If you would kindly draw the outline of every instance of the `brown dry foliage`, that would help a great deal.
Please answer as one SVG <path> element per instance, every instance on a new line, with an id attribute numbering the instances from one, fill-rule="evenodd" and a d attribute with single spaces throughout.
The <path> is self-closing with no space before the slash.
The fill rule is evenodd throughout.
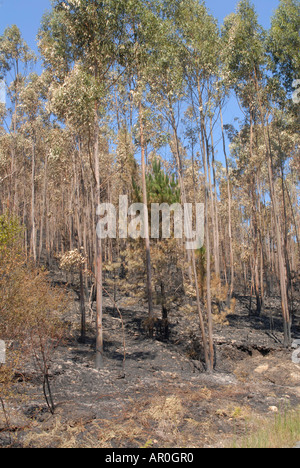
<path id="1" fill-rule="evenodd" d="M 51 286 L 46 272 L 27 261 L 20 244 L 18 235 L 14 236 L 12 241 L 5 240 L 0 246 L 0 337 L 7 342 L 7 354 L 6 365 L 0 368 L 1 396 L 11 395 L 11 387 L 16 373 L 22 373 L 27 362 L 33 358 L 39 370 L 43 376 L 48 373 L 54 350 L 61 341 L 64 335 L 64 328 L 60 319 L 61 313 L 67 306 L 67 297 L 64 291 Z"/>

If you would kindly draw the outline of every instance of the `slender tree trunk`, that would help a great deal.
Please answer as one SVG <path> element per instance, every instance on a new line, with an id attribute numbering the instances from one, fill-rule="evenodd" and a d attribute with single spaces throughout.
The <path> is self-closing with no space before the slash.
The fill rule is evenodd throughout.
<path id="1" fill-rule="evenodd" d="M 271 197 L 274 214 L 275 228 L 277 244 L 277 249 L 279 272 L 280 285 L 282 308 L 283 319 L 284 325 L 284 346 L 287 348 L 291 346 L 291 319 L 288 305 L 287 286 L 287 277 L 286 266 L 284 260 L 283 246 L 280 225 L 279 213 L 278 204 L 276 193 L 274 187 L 274 180 L 272 162 L 272 158 L 270 154 L 268 156 L 268 170 L 270 187 Z"/>
<path id="2" fill-rule="evenodd" d="M 144 136 L 143 114 L 142 105 L 140 100 L 139 105 L 139 117 L 140 133 L 141 153 L 142 175 L 143 204 L 145 208 L 144 211 L 144 219 L 145 239 L 146 257 L 147 279 L 148 312 L 150 321 L 153 319 L 153 305 L 152 282 L 151 257 L 150 248 L 149 225 L 148 215 L 147 210 L 148 202 L 147 197 L 146 174 L 145 147 Z"/>
<path id="3" fill-rule="evenodd" d="M 274 217 L 275 232 L 277 244 L 277 250 L 279 273 L 282 309 L 284 332 L 284 346 L 288 349 L 291 345 L 292 340 L 291 333 L 291 319 L 288 302 L 287 285 L 288 278 L 287 277 L 287 271 L 285 263 L 280 219 L 280 215 L 277 196 L 275 188 L 274 179 L 273 161 L 268 122 L 265 121 L 266 113 L 264 110 L 260 92 L 259 83 L 256 70 L 255 71 L 255 83 L 259 105 L 260 110 L 261 122 L 263 129 L 263 133 L 266 151 L 271 200 Z"/>
<path id="4" fill-rule="evenodd" d="M 81 264 L 80 266 L 80 299 L 81 319 L 81 335 L 80 339 L 81 343 L 85 343 L 86 339 L 86 321 L 85 306 L 84 289 L 83 272 L 83 268 Z"/>
<path id="5" fill-rule="evenodd" d="M 212 182 L 211 169 L 209 149 L 209 145 L 208 136 L 205 130 L 206 148 L 207 164 L 208 186 L 208 195 L 210 214 L 211 221 L 212 225 L 213 235 L 213 250 L 214 262 L 215 272 L 218 278 L 220 276 L 218 256 L 217 236 L 216 229 L 215 209 L 214 202 L 215 200 L 213 194 Z"/>
<path id="6" fill-rule="evenodd" d="M 216 273 L 220 279 L 221 274 L 220 265 L 220 245 L 219 222 L 218 199 L 217 189 L 216 176 L 215 158 L 214 139 L 213 134 L 212 117 L 210 121 L 211 142 L 212 150 L 212 165 L 213 177 L 214 199 L 215 210 L 214 215 L 215 219 L 215 223 L 216 247 L 215 245 L 216 250 L 215 255 L 216 269 Z"/>
<path id="7" fill-rule="evenodd" d="M 294 223 L 295 230 L 295 234 L 297 246 L 299 258 L 300 258 L 300 242 L 299 231 L 300 231 L 299 227 L 299 222 L 297 222 L 295 211 L 293 204 L 293 203 L 286 181 L 284 181 L 284 184 L 286 188 L 286 192 L 288 197 L 289 203 L 291 210 L 292 216 Z M 298 202 L 296 197 L 296 207 Z M 298 216 L 299 218 L 299 213 Z"/>
<path id="8" fill-rule="evenodd" d="M 44 232 L 45 216 L 46 206 L 47 190 L 47 186 L 48 180 L 47 182 L 48 172 L 48 155 L 46 150 L 44 172 L 43 197 L 42 206 L 41 218 L 40 229 L 40 234 L 39 255 L 39 263 L 41 258 L 44 242 L 43 243 Z"/>
<path id="9" fill-rule="evenodd" d="M 265 298 L 264 277 L 264 255 L 263 232 L 262 214 L 261 205 L 261 201 L 262 197 L 261 188 L 261 184 L 259 178 L 259 176 L 257 176 L 258 198 L 258 228 L 259 246 L 260 266 L 259 264 L 260 274 L 260 302 L 261 314 L 264 310 L 264 305 Z"/>
<path id="10" fill-rule="evenodd" d="M 36 160 L 36 147 L 35 136 L 33 137 L 32 150 L 32 164 L 31 185 L 31 213 L 32 235 L 32 251 L 34 263 L 36 264 L 37 258 L 36 236 L 36 231 L 35 210 L 35 182 Z"/>
<path id="11" fill-rule="evenodd" d="M 211 248 L 210 243 L 209 220 L 209 181 L 207 162 L 208 155 L 206 153 L 205 136 L 206 132 L 205 127 L 205 119 L 202 111 L 200 111 L 200 133 L 199 138 L 202 151 L 202 160 L 204 172 L 205 196 L 205 226 L 206 248 L 206 287 L 207 285 L 206 300 L 208 331 L 209 353 L 209 366 L 208 371 L 212 373 L 214 366 L 214 354 L 213 333 L 212 310 L 211 281 Z M 202 108 L 202 96 L 200 86 L 200 82 L 198 82 L 198 90 L 200 105 L 199 107 Z"/>
<path id="12" fill-rule="evenodd" d="M 228 233 L 229 239 L 230 261 L 230 288 L 228 297 L 229 301 L 232 299 L 234 290 L 235 279 L 234 256 L 233 248 L 232 227 L 232 199 L 230 182 L 229 171 L 229 166 L 227 154 L 225 137 L 223 120 L 222 111 L 220 107 L 220 114 L 222 134 L 223 146 L 223 150 L 225 158 L 226 166 L 227 187 L 228 205 Z"/>
<path id="13" fill-rule="evenodd" d="M 165 286 L 163 280 L 161 280 L 161 285 L 162 311 L 162 322 L 163 326 L 164 338 L 168 340 L 169 338 L 169 329 L 168 312 L 166 296 L 165 290 Z"/>
<path id="14" fill-rule="evenodd" d="M 96 237 L 96 283 L 97 287 L 96 306 L 96 369 L 101 370 L 104 364 L 103 361 L 103 284 L 102 245 L 102 241 L 97 234 Z M 96 213 L 98 213 L 97 209 L 101 202 L 100 172 L 99 161 L 99 133 L 98 110 L 98 104 L 95 107 L 95 119 L 94 126 L 95 124 L 94 143 L 94 171 L 96 180 L 95 201 Z M 101 218 L 96 214 L 96 226 Z"/>
<path id="15" fill-rule="evenodd" d="M 206 369 L 208 372 L 212 372 L 214 365 L 214 351 L 213 344 L 211 347 L 212 340 L 207 338 L 205 326 L 204 316 L 201 304 L 200 294 L 197 271 L 195 254 L 194 250 L 189 251 L 190 255 L 190 259 L 192 264 L 192 273 L 194 277 L 194 281 L 196 292 L 197 307 L 198 313 L 203 344 L 203 347 Z M 186 193 L 185 189 L 183 176 L 181 156 L 180 157 L 179 141 L 177 133 L 176 121 L 174 115 L 173 110 L 171 110 L 171 115 L 172 127 L 176 144 L 175 146 L 176 148 L 175 153 L 181 191 L 181 198 L 183 206 L 187 202 Z"/>

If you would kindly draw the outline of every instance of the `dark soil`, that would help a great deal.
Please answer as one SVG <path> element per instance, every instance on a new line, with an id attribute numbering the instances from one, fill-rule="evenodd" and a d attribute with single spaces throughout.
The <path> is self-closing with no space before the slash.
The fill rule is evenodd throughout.
<path id="1" fill-rule="evenodd" d="M 170 340 L 163 340 L 159 326 L 154 331 L 154 336 L 150 338 L 144 323 L 147 313 L 144 308 L 122 306 L 122 300 L 118 302 L 124 323 L 124 331 L 118 310 L 113 308 L 107 298 L 104 323 L 105 335 L 105 368 L 99 372 L 94 369 L 95 353 L 94 317 L 90 317 L 86 343 L 79 343 L 80 318 L 78 297 L 73 293 L 74 308 L 64 316 L 64 321 L 70 325 L 70 336 L 67 342 L 58 348 L 53 357 L 50 382 L 56 409 L 54 417 L 50 414 L 43 398 L 41 380 L 35 368 L 31 366 L 22 378 L 16 378 L 15 397 L 5 401 L 11 432 L 7 431 L 7 421 L 0 412 L 0 447 L 107 447 L 111 448 L 126 447 L 223 447 L 244 434 L 258 417 L 271 417 L 272 413 L 286 407 L 293 408 L 300 404 L 300 365 L 292 363 L 292 352 L 283 349 L 279 298 L 269 299 L 263 316 L 250 316 L 247 308 L 248 298 L 238 297 L 235 313 L 227 317 L 228 325 L 215 325 L 214 332 L 216 347 L 216 368 L 213 374 L 205 373 L 201 358 L 201 341 L 197 317 L 174 311 L 170 315 Z M 293 338 L 300 337 L 300 307 L 294 318 Z M 126 351 L 124 349 L 123 330 L 125 334 Z"/>

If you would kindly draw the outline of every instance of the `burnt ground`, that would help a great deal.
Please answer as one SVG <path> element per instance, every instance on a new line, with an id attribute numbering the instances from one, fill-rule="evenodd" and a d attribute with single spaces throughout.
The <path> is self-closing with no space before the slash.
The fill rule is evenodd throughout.
<path id="1" fill-rule="evenodd" d="M 149 337 L 144 325 L 146 309 L 122 305 L 122 300 L 118 303 L 123 317 L 126 346 L 126 359 L 124 367 L 123 329 L 118 311 L 111 307 L 107 298 L 104 323 L 105 335 L 105 368 L 99 372 L 94 369 L 95 347 L 93 317 L 89 317 L 90 323 L 86 344 L 80 344 L 77 339 L 80 323 L 79 302 L 73 293 L 74 306 L 63 318 L 70 326 L 70 336 L 67 342 L 58 348 L 53 356 L 51 371 L 51 386 L 56 407 L 55 415 L 51 416 L 43 399 L 41 379 L 33 365 L 16 381 L 14 398 L 7 398 L 5 402 L 11 433 L 7 431 L 7 422 L 0 410 L 0 446 L 44 448 L 48 447 L 71 448 L 79 447 L 90 448 L 139 448 L 148 447 L 171 448 L 226 447 L 244 435 L 261 421 L 272 416 L 272 412 L 286 408 L 297 408 L 300 404 L 300 366 L 292 362 L 292 351 L 284 351 L 280 342 L 282 338 L 279 298 L 268 299 L 265 314 L 260 317 L 250 316 L 247 308 L 248 298 L 238 297 L 235 313 L 227 317 L 228 324 L 215 324 L 214 331 L 217 358 L 215 372 L 210 375 L 206 374 L 201 363 L 201 354 L 199 326 L 196 317 L 174 311 L 170 316 L 170 336 L 168 341 L 162 339 L 158 328 L 153 337 Z M 297 304 L 293 333 L 294 338 L 300 337 L 300 308 Z"/>

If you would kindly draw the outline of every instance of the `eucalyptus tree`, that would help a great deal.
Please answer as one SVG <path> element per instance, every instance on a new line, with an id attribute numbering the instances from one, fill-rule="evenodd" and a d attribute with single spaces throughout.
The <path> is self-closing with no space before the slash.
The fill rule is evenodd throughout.
<path id="1" fill-rule="evenodd" d="M 233 296 L 234 291 L 235 279 L 234 251 L 233 246 L 232 218 L 232 193 L 230 175 L 229 161 L 227 152 L 224 126 L 222 110 L 220 104 L 220 116 L 222 135 L 223 148 L 223 152 L 225 160 L 227 183 L 228 210 L 228 235 L 229 239 L 230 261 L 230 274 L 231 278 L 229 294 L 228 295 L 228 299 L 231 300 Z"/>
<path id="2" fill-rule="evenodd" d="M 266 33 L 258 23 L 257 16 L 253 7 L 249 1 L 241 1 L 238 6 L 237 13 L 228 17 L 224 24 L 224 41 L 226 45 L 224 51 L 225 75 L 229 70 L 228 83 L 232 85 L 240 102 L 240 104 L 246 111 L 247 124 L 249 129 L 249 164 L 252 168 L 252 175 L 249 175 L 249 192 L 252 202 L 252 215 L 251 219 L 253 232 L 253 280 L 257 305 L 257 312 L 260 313 L 263 307 L 263 282 L 259 273 L 259 257 L 263 259 L 263 250 L 261 234 L 260 201 L 258 189 L 259 185 L 259 179 L 265 157 L 257 158 L 258 150 L 256 134 L 261 118 L 257 89 L 265 87 L 266 83 L 265 69 L 266 65 L 265 40 Z M 250 39 L 251 47 L 246 45 Z M 243 62 L 238 58 L 243 56 Z"/>
<path id="3" fill-rule="evenodd" d="M 269 57 L 268 65 L 273 74 L 273 81 L 279 83 L 279 86 L 274 86 L 275 90 L 273 98 L 276 104 L 279 104 L 281 112 L 277 112 L 275 117 L 277 132 L 277 136 L 282 128 L 282 134 L 280 146 L 280 162 L 282 174 L 284 169 L 285 162 L 289 156 L 292 157 L 292 162 L 291 167 L 295 169 L 295 174 L 300 173 L 299 158 L 296 154 L 295 149 L 287 151 L 282 141 L 286 141 L 287 134 L 292 140 L 295 133 L 299 133 L 299 99 L 298 99 L 300 83 L 300 60 L 299 56 L 300 42 L 300 4 L 298 0 L 280 0 L 278 8 L 275 11 L 271 21 L 271 27 L 268 33 L 267 42 L 267 50 Z M 291 202 L 291 195 L 286 183 L 282 183 L 284 201 L 284 193 L 286 193 L 288 201 Z M 293 214 L 296 237 L 298 240 L 299 222 Z M 285 229 L 285 246 L 286 244 L 286 235 L 287 229 Z"/>
<path id="4" fill-rule="evenodd" d="M 13 181 L 17 181 L 16 174 L 18 170 L 17 163 L 17 134 L 19 122 L 19 95 L 21 90 L 24 85 L 24 81 L 30 67 L 32 66 L 36 59 L 35 55 L 30 49 L 22 37 L 20 30 L 15 24 L 6 28 L 4 32 L 0 37 L 0 76 L 5 82 L 8 89 L 9 104 L 12 106 L 6 114 L 6 128 L 10 136 L 10 148 L 11 158 L 9 182 L 9 204 L 12 209 L 16 209 L 15 202 L 14 191 L 16 191 L 16 186 L 13 187 Z"/>
<path id="5" fill-rule="evenodd" d="M 87 85 L 89 102 L 93 110 L 88 119 L 92 119 L 91 130 L 93 145 L 93 167 L 95 211 L 101 200 L 100 160 L 99 160 L 100 130 L 99 126 L 105 110 L 104 100 L 112 86 L 111 72 L 117 60 L 120 56 L 120 47 L 125 28 L 124 15 L 124 8 L 126 2 L 114 0 L 72 0 L 66 1 L 54 0 L 52 11 L 44 19 L 40 35 L 40 46 L 48 69 L 56 81 L 63 86 L 70 74 L 74 73 L 74 67 L 79 66 L 89 83 Z M 96 326 L 97 333 L 96 344 L 96 368 L 100 369 L 103 365 L 103 329 L 102 325 L 103 313 L 103 277 L 102 272 L 103 252 L 101 239 L 97 237 L 96 244 L 96 267 L 97 301 Z M 99 219 L 97 214 L 96 223 Z"/>
<path id="6" fill-rule="evenodd" d="M 198 135 L 198 143 L 202 157 L 202 163 L 206 188 L 205 193 L 206 209 L 207 217 L 210 213 L 213 230 L 213 241 L 216 273 L 219 277 L 218 240 L 215 211 L 215 199 L 212 188 L 212 170 L 210 157 L 214 158 L 214 149 L 213 126 L 217 119 L 216 84 L 219 71 L 219 61 L 218 57 L 220 46 L 218 26 L 216 20 L 208 12 L 205 4 L 192 0 L 180 4 L 176 16 L 176 26 L 185 49 L 185 77 L 188 87 L 187 99 L 191 110 L 190 115 L 194 125 L 195 131 Z"/>
<path id="7" fill-rule="evenodd" d="M 278 8 L 276 9 L 271 21 L 271 27 L 268 33 L 267 45 L 270 56 L 270 68 L 289 94 L 293 88 L 293 82 L 300 79 L 300 59 L 299 55 L 300 43 L 300 38 L 299 34 L 300 26 L 300 5 L 299 0 L 280 0 Z"/>
<path id="8" fill-rule="evenodd" d="M 281 227 L 278 196 L 275 189 L 274 156 L 270 141 L 270 122 L 272 115 L 272 109 L 270 100 L 266 70 L 266 51 L 265 32 L 259 24 L 254 7 L 248 0 L 243 0 L 239 3 L 236 13 L 229 16 L 224 22 L 223 33 L 224 53 L 223 58 L 226 77 L 239 98 L 241 105 L 248 113 L 249 136 L 249 154 L 250 160 L 254 160 L 255 155 L 254 146 L 254 132 L 260 124 L 265 150 L 265 161 L 267 165 L 268 180 L 274 220 L 278 262 L 284 331 L 284 344 L 289 347 L 291 340 L 291 320 L 288 303 L 287 290 L 287 273 L 283 250 L 283 241 Z M 255 178 L 252 183 L 254 233 L 256 239 L 254 245 L 255 267 L 256 284 L 260 283 L 257 272 L 259 229 L 259 204 L 258 195 L 255 191 Z M 262 283 L 260 292 L 262 296 Z"/>
<path id="9" fill-rule="evenodd" d="M 214 353 L 213 346 L 212 329 L 211 264 L 211 246 L 209 225 L 211 219 L 213 230 L 213 240 L 215 259 L 215 269 L 218 277 L 220 273 L 219 266 L 219 255 L 217 218 L 215 214 L 217 201 L 213 194 L 211 178 L 211 171 L 210 152 L 214 160 L 213 125 L 213 117 L 216 112 L 217 104 L 217 92 L 216 85 L 219 73 L 219 60 L 220 42 L 218 26 L 214 17 L 210 15 L 204 3 L 193 0 L 180 3 L 175 15 L 176 27 L 185 51 L 184 57 L 185 69 L 185 78 L 188 90 L 187 99 L 191 110 L 191 114 L 198 137 L 198 143 L 202 157 L 202 165 L 204 174 L 205 194 L 205 215 L 206 255 L 207 306 L 210 358 L 212 367 Z"/>
<path id="10" fill-rule="evenodd" d="M 19 98 L 20 106 L 22 113 L 22 122 L 20 127 L 20 131 L 28 142 L 24 146 L 28 148 L 26 156 L 31 162 L 31 246 L 31 250 L 34 262 L 37 263 L 37 231 L 36 208 L 36 188 L 37 166 L 39 162 L 37 159 L 42 157 L 45 147 L 44 143 L 45 137 L 45 131 L 49 130 L 47 123 L 48 123 L 47 113 L 45 111 L 45 103 L 43 98 L 45 94 L 45 87 L 43 79 L 44 78 L 32 73 L 20 93 Z"/>
<path id="11" fill-rule="evenodd" d="M 16 133 L 17 127 L 17 120 L 18 98 L 19 88 L 23 81 L 23 77 L 25 76 L 29 66 L 36 60 L 35 54 L 30 49 L 22 37 L 20 30 L 16 25 L 6 28 L 2 36 L 0 36 L 0 74 L 7 82 L 11 82 L 10 89 L 11 87 L 11 100 L 14 106 L 12 121 L 12 126 L 14 133 Z"/>
<path id="12" fill-rule="evenodd" d="M 173 206 L 181 202 L 181 194 L 177 178 L 174 172 L 170 175 L 163 167 L 163 163 L 159 158 L 154 158 L 146 176 L 148 206 L 149 222 L 151 225 L 152 236 L 151 253 L 153 276 L 153 282 L 155 291 L 161 291 L 157 295 L 157 302 L 161 304 L 162 312 L 162 332 L 167 340 L 169 337 L 169 330 L 168 315 L 171 303 L 182 298 L 182 276 L 180 268 L 180 262 L 182 259 L 182 252 L 178 245 L 177 239 L 171 238 L 171 223 L 166 227 L 160 217 L 160 209 L 170 209 L 166 205 Z M 135 198 L 138 202 L 142 202 L 143 196 L 142 189 L 138 184 L 134 183 Z M 154 320 L 147 322 L 151 334 L 153 334 Z M 175 225 L 173 231 L 174 234 Z"/>
<path id="13" fill-rule="evenodd" d="M 138 113 L 138 125 L 141 156 L 142 185 L 143 203 L 146 208 L 148 203 L 146 177 L 147 167 L 146 155 L 147 151 L 147 139 L 145 134 L 146 118 L 146 100 L 145 96 L 149 82 L 149 69 L 151 64 L 157 55 L 159 46 L 159 35 L 162 21 L 159 14 L 159 3 L 156 1 L 149 3 L 142 0 L 129 0 L 126 6 L 126 16 L 127 32 L 126 41 L 128 77 L 129 75 L 132 85 L 132 97 Z M 150 320 L 153 320 L 153 298 L 152 275 L 150 241 L 148 218 L 146 210 L 144 210 L 144 233 L 146 256 L 147 280 L 148 311 Z"/>
<path id="14" fill-rule="evenodd" d="M 181 200 L 183 204 L 188 202 L 187 191 L 185 180 L 186 163 L 181 139 L 179 131 L 180 119 L 180 108 L 187 99 L 187 75 L 195 65 L 195 57 L 191 57 L 191 45 L 188 41 L 192 34 L 188 27 L 193 22 L 198 23 L 193 32 L 199 31 L 203 24 L 197 21 L 198 6 L 202 14 L 205 9 L 199 6 L 198 2 L 176 2 L 176 6 L 171 2 L 164 2 L 162 12 L 163 19 L 159 35 L 157 51 L 159 51 L 150 65 L 148 71 L 150 91 L 149 98 L 158 111 L 162 114 L 170 129 L 170 148 L 174 156 L 177 169 L 181 193 Z M 214 352 L 212 326 L 211 291 L 210 284 L 210 247 L 208 217 L 208 201 L 206 192 L 206 218 L 205 222 L 206 230 L 206 246 L 208 270 L 207 279 L 207 331 L 201 303 L 196 264 L 195 251 L 188 251 L 189 271 L 189 278 L 193 279 L 196 290 L 197 304 L 203 343 L 207 371 L 212 371 L 214 366 Z M 207 164 L 206 146 L 203 156 L 203 163 Z M 205 54 L 205 44 L 202 44 L 200 54 Z M 206 171 L 206 182 L 209 176 Z"/>

